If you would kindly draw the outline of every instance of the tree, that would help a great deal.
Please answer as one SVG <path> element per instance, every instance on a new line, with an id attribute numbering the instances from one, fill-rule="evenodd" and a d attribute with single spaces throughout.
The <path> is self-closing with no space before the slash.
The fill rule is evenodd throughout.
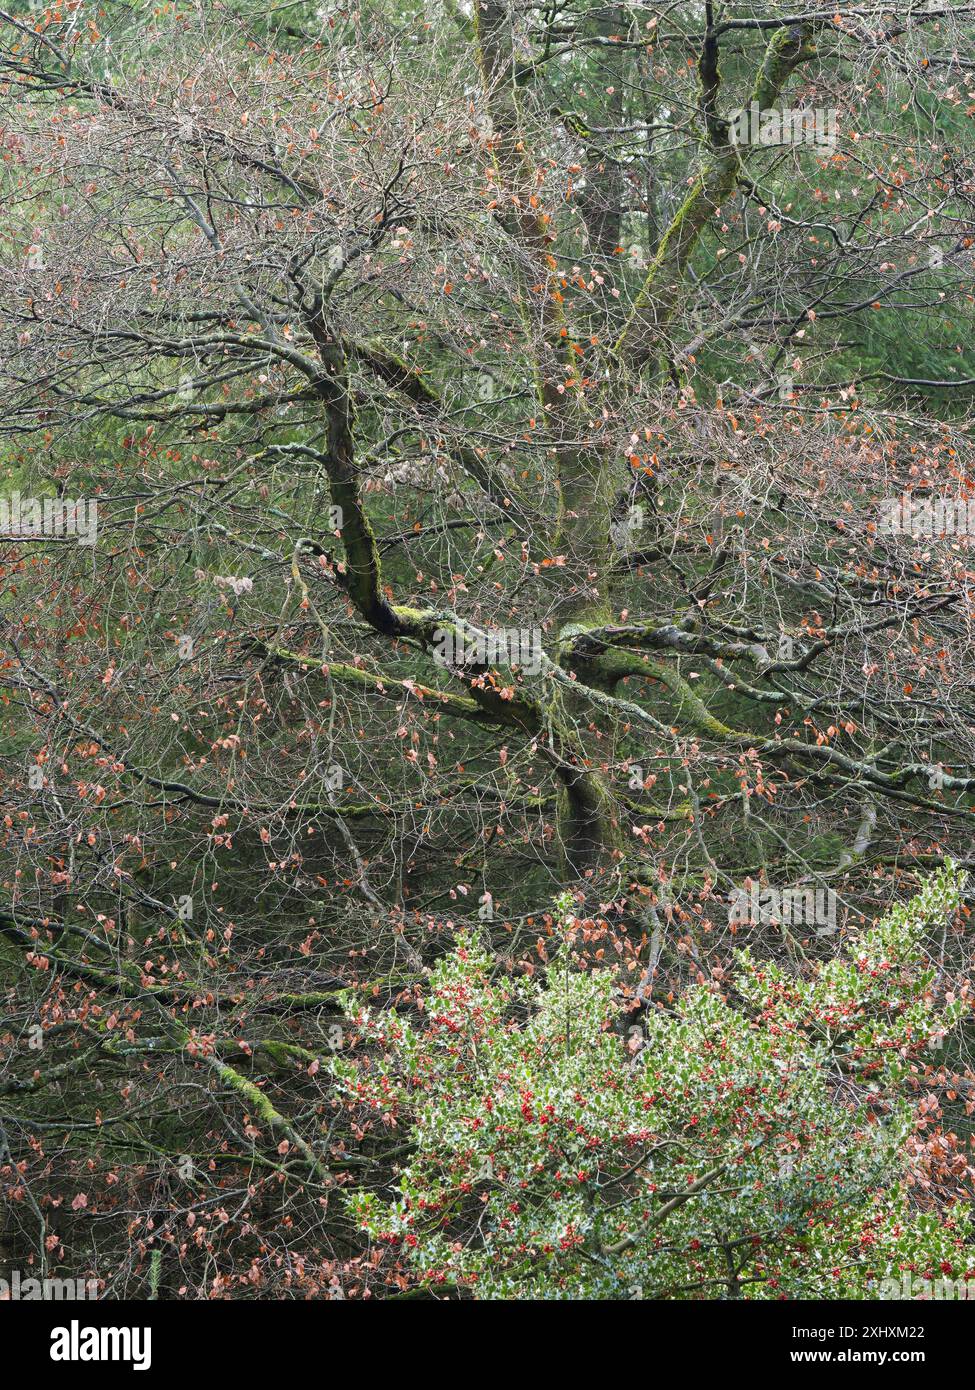
<path id="1" fill-rule="evenodd" d="M 529 978 L 561 933 L 552 898 L 567 891 L 588 935 L 576 949 L 593 970 L 617 961 L 618 1028 L 639 1026 L 672 997 L 711 1001 L 744 934 L 760 960 L 808 984 L 847 936 L 910 895 L 945 857 L 970 864 L 973 744 L 969 495 L 972 216 L 970 18 L 964 6 L 795 11 L 779 5 L 430 4 L 374 0 L 360 10 L 205 2 L 156 8 L 70 1 L 0 14 L 4 235 L 0 255 L 3 786 L 0 1120 L 17 1248 L 85 1267 L 114 1291 L 213 1292 L 388 1291 L 408 1276 L 374 1260 L 332 1189 L 390 1181 L 397 1144 L 348 1120 L 325 1061 L 350 1044 L 337 1001 L 352 986 L 392 1016 L 408 1015 L 459 927 L 475 930 L 503 973 Z M 964 1029 L 926 1076 L 936 1102 L 904 1145 L 944 1211 L 968 1189 L 967 1041 Z M 968 965 L 965 904 L 928 948 L 959 999 Z M 784 912 L 784 892 L 814 907 Z"/>

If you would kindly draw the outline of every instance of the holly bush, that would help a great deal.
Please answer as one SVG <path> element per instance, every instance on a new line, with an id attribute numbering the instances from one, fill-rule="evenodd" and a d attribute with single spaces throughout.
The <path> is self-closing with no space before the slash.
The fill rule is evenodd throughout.
<path id="1" fill-rule="evenodd" d="M 909 1076 L 969 1008 L 967 998 L 937 995 L 924 939 L 958 910 L 964 876 L 949 862 L 915 896 L 846 944 L 839 958 L 797 974 L 739 951 L 732 983 L 697 985 L 671 1008 L 656 1008 L 637 1025 L 627 1018 L 614 970 L 582 968 L 577 949 L 579 925 L 560 901 L 561 946 L 544 973 L 514 978 L 468 935 L 433 969 L 419 1021 L 344 1003 L 360 1039 L 355 1059 L 336 1060 L 334 1070 L 345 1099 L 381 1122 L 406 1128 L 411 1145 L 390 1201 L 363 1189 L 349 1196 L 353 1211 L 373 1240 L 395 1246 L 421 1285 L 461 1290 L 480 1298 L 871 1298 L 885 1277 L 973 1277 L 969 1212 L 959 1204 L 936 1215 L 919 1207 L 910 1182 L 908 1141 L 915 1119 Z"/>

